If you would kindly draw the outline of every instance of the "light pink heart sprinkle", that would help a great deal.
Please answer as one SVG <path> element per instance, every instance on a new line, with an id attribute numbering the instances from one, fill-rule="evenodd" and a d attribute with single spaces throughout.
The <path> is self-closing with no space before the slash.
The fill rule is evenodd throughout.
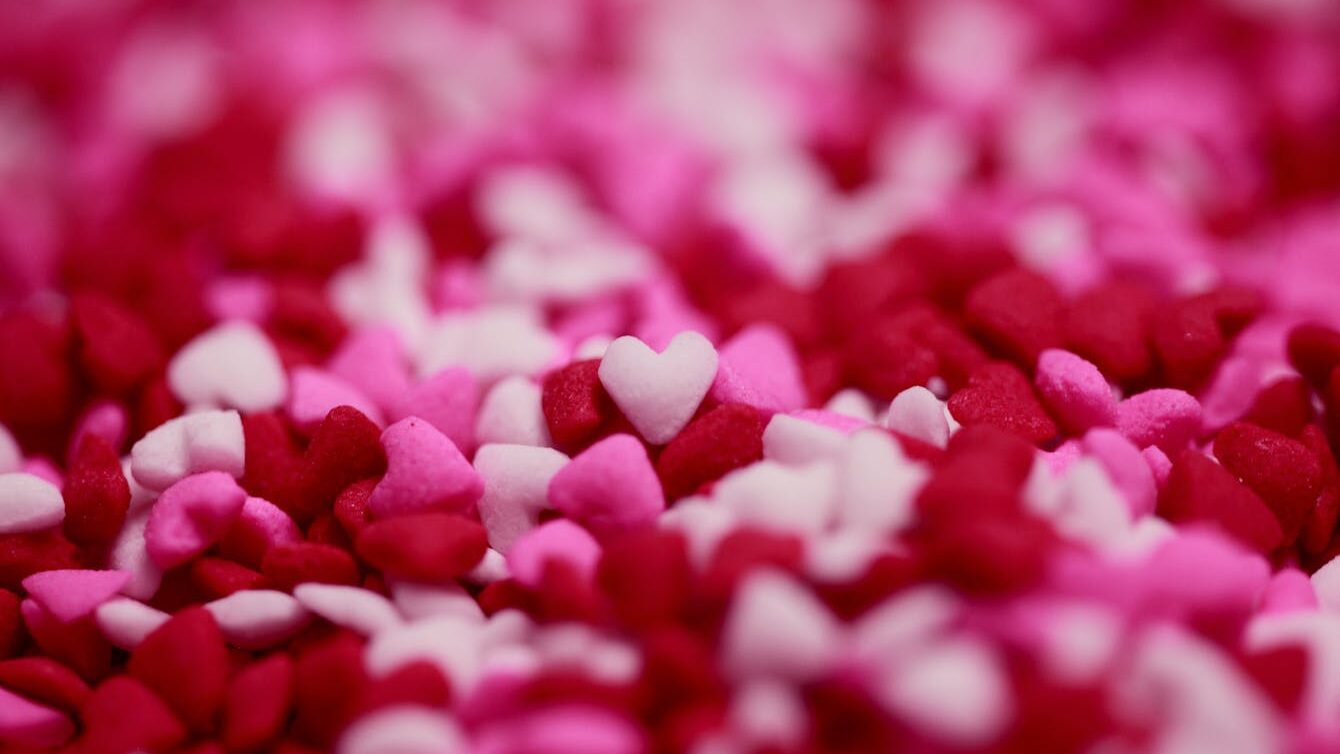
<path id="1" fill-rule="evenodd" d="M 305 431 L 314 430 L 332 409 L 342 405 L 352 406 L 378 425 L 383 423 L 382 410 L 356 388 L 344 380 L 326 371 L 307 367 L 298 367 L 291 373 L 291 382 L 286 411 L 296 426 Z"/>
<path id="2" fill-rule="evenodd" d="M 424 419 L 410 417 L 395 423 L 382 432 L 381 438 L 388 460 L 388 471 L 374 489 L 368 503 L 369 509 L 376 518 L 440 510 L 458 512 L 471 510 L 483 492 L 483 480 L 452 441 Z"/>
<path id="3" fill-rule="evenodd" d="M 1059 349 L 1047 349 L 1039 356 L 1035 380 L 1039 395 L 1064 428 L 1073 433 L 1081 433 L 1090 428 L 1115 426 L 1117 422 L 1117 402 L 1106 379 L 1096 366 L 1075 354 Z"/>
<path id="4" fill-rule="evenodd" d="M 806 400 L 805 388 L 802 381 L 795 351 L 789 339 L 783 331 L 769 324 L 757 324 L 746 327 L 719 348 L 719 366 L 709 394 L 717 401 L 749 404 L 767 412 L 785 412 L 803 408 Z"/>
<path id="5" fill-rule="evenodd" d="M 596 532 L 617 531 L 651 524 L 664 509 L 665 501 L 660 482 L 642 444 L 630 434 L 614 434 L 594 444 L 556 472 L 548 486 L 549 503 L 561 513 L 590 527 Z"/>
<path id="6" fill-rule="evenodd" d="M 585 577 L 592 577 L 600 556 L 601 548 L 594 538 L 584 529 L 567 520 L 555 520 L 542 525 L 518 538 L 507 555 L 507 563 L 513 578 L 524 585 L 539 588 L 546 563 L 552 560 L 564 561 L 575 567 L 577 573 Z"/>
<path id="7" fill-rule="evenodd" d="M 231 476 L 222 472 L 212 471 L 187 477 L 164 491 L 152 508 L 144 535 L 146 548 L 151 559 L 160 568 L 167 569 L 186 563 L 206 550 L 224 536 L 243 509 L 247 495 Z"/>

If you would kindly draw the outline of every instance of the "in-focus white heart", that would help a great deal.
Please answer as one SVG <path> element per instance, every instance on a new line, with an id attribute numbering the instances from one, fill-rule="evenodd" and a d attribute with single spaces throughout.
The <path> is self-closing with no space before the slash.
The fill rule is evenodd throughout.
<path id="1" fill-rule="evenodd" d="M 718 368 L 718 355 L 710 341 L 698 332 L 685 331 L 676 335 L 659 355 L 635 336 L 623 336 L 610 343 L 601 362 L 598 372 L 601 383 L 619 408 L 646 441 L 655 444 L 664 444 L 676 436 L 692 417 L 713 383 Z"/>
<path id="2" fill-rule="evenodd" d="M 168 367 L 167 376 L 169 386 L 176 397 L 188 406 L 234 408 L 247 413 L 270 410 L 283 404 L 287 389 L 287 381 L 280 358 L 267 336 L 253 325 L 243 322 L 222 323 L 190 341 L 173 358 Z"/>

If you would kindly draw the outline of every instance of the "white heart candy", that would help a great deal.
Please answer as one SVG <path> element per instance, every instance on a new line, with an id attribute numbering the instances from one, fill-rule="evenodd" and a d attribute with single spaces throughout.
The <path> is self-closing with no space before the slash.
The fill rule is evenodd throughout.
<path id="1" fill-rule="evenodd" d="M 618 407 L 645 440 L 654 444 L 664 444 L 676 436 L 692 417 L 713 383 L 718 365 L 718 354 L 709 340 L 697 332 L 685 331 L 676 335 L 659 355 L 640 340 L 631 336 L 620 337 L 610 344 L 601 362 L 598 373 L 601 382 Z"/>
<path id="2" fill-rule="evenodd" d="M 221 324 L 190 341 L 173 358 L 167 370 L 168 383 L 174 395 L 189 406 L 216 406 L 237 409 L 248 413 L 264 411 L 278 407 L 284 401 L 287 385 L 284 369 L 275 349 L 265 334 L 250 323 L 235 322 Z"/>
<path id="3" fill-rule="evenodd" d="M 131 471 L 135 482 L 150 490 L 163 490 L 188 475 L 213 470 L 223 471 L 237 478 L 243 475 L 245 467 L 245 436 L 238 411 L 223 411 L 204 411 L 176 417 L 153 429 L 137 442 L 131 449 Z"/>
<path id="4" fill-rule="evenodd" d="M 60 490 L 54 485 L 44 479 L 28 473 L 16 472 L 0 474 L 0 500 L 4 501 L 0 512 L 0 534 L 18 533 L 46 529 L 60 524 L 64 519 L 65 505 Z"/>

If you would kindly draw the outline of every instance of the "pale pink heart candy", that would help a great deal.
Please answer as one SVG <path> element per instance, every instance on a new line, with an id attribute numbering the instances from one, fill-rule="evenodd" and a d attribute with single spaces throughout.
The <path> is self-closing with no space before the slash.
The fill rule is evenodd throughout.
<path id="1" fill-rule="evenodd" d="M 586 754 L 641 754 L 647 750 L 647 743 L 641 730 L 624 715 L 589 705 L 570 704 L 539 708 L 507 722 L 496 722 L 481 729 L 471 750 L 472 754 L 569 754 L 575 752 Z"/>
<path id="2" fill-rule="evenodd" d="M 133 464 L 131 456 L 124 456 L 121 460 L 121 469 L 130 489 L 131 495 L 128 511 L 132 513 L 144 510 L 154 502 L 158 495 L 157 491 L 148 489 L 138 482 L 134 476 L 132 468 Z"/>
<path id="3" fill-rule="evenodd" d="M 189 562 L 222 538 L 242 511 L 247 495 L 232 477 L 222 472 L 213 471 L 189 476 L 165 490 L 151 509 L 144 536 L 146 548 L 153 563 L 164 570 Z"/>
<path id="4" fill-rule="evenodd" d="M 661 528 L 678 532 L 686 538 L 690 560 L 702 571 L 709 567 L 722 540 L 738 527 L 734 513 L 703 497 L 690 496 L 682 499 L 658 518 L 657 525 Z"/>
<path id="5" fill-rule="evenodd" d="M 516 539 L 537 524 L 541 512 L 548 507 L 549 484 L 554 476 L 569 460 L 565 454 L 551 448 L 520 445 L 488 444 L 480 447 L 474 459 L 475 468 L 484 480 L 484 492 L 478 503 L 479 515 L 488 532 L 490 546 L 505 554 Z"/>
<path id="6" fill-rule="evenodd" d="M 798 689 L 777 681 L 761 680 L 746 683 L 736 691 L 732 700 L 728 719 L 732 732 L 754 747 L 786 751 L 799 748 L 804 741 L 807 731 L 808 711 Z"/>
<path id="7" fill-rule="evenodd" d="M 406 620 L 411 622 L 439 616 L 453 616 L 483 620 L 484 616 L 482 610 L 470 593 L 457 583 L 427 584 L 391 579 L 388 584 L 395 607 Z"/>
<path id="8" fill-rule="evenodd" d="M 547 328 L 538 312 L 529 307 L 496 305 L 463 312 L 452 312 L 438 318 L 426 335 L 418 360 L 418 373 L 424 376 L 452 366 L 466 367 L 484 385 L 512 375 L 535 375 L 550 367 L 561 354 L 561 342 Z"/>
<path id="9" fill-rule="evenodd" d="M 35 573 L 22 580 L 22 585 L 29 595 L 59 621 L 67 623 L 91 614 L 97 607 L 116 595 L 131 578 L 128 572 L 116 570 L 91 570 L 59 569 Z"/>
<path id="10" fill-rule="evenodd" d="M 417 417 L 409 417 L 393 424 L 382 432 L 381 438 L 388 460 L 388 471 L 372 491 L 368 505 L 373 517 L 387 517 L 439 510 L 455 512 L 470 511 L 483 492 L 483 480 L 451 440 L 426 421 Z"/>
<path id="11" fill-rule="evenodd" d="M 803 465 L 836 457 L 842 452 L 846 435 L 837 429 L 802 418 L 785 414 L 775 414 L 769 421 L 762 438 L 765 458 L 789 465 Z"/>
<path id="12" fill-rule="evenodd" d="M 860 426 L 877 423 L 876 409 L 871 399 L 860 391 L 853 388 L 844 388 L 832 396 L 822 409 L 807 409 L 817 413 L 821 411 L 840 417 L 842 422 L 860 422 Z"/>
<path id="13" fill-rule="evenodd" d="M 150 490 L 160 491 L 191 474 L 209 471 L 222 471 L 240 479 L 245 469 L 245 440 L 240 416 L 236 410 L 204 411 L 185 415 L 172 419 L 149 432 L 134 445 L 131 452 L 131 471 L 136 482 Z"/>
<path id="14" fill-rule="evenodd" d="M 1171 457 L 1179 453 L 1200 433 L 1202 413 L 1200 404 L 1194 397 L 1182 390 L 1159 388 L 1136 394 L 1122 401 L 1118 407 L 1117 426 L 1121 433 L 1142 449 L 1155 444 Z"/>
<path id="15" fill-rule="evenodd" d="M 75 727 L 68 716 L 50 707 L 38 704 L 0 687 L 0 743 L 24 748 L 51 749 L 62 745 L 74 735 Z"/>
<path id="16" fill-rule="evenodd" d="M 615 434 L 596 442 L 555 473 L 548 486 L 548 499 L 553 508 L 599 533 L 619 531 L 651 524 L 664 509 L 665 501 L 660 482 L 641 442 L 629 434 Z"/>
<path id="17" fill-rule="evenodd" d="M 736 591 L 723 628 L 721 643 L 721 664 L 732 679 L 772 678 L 794 682 L 802 682 L 820 677 L 832 669 L 840 654 L 841 628 L 829 610 L 813 595 L 790 578 L 772 570 L 753 571 Z"/>
<path id="18" fill-rule="evenodd" d="M 510 577 L 505 555 L 496 549 L 490 547 L 475 567 L 461 578 L 464 582 L 479 586 L 485 586 Z"/>
<path id="19" fill-rule="evenodd" d="M 454 722 L 440 710 L 403 704 L 381 708 L 356 720 L 343 731 L 335 749 L 336 754 L 462 754 L 468 750 L 462 733 Z"/>
<path id="20" fill-rule="evenodd" d="M 122 649 L 131 650 L 170 618 L 168 614 L 130 598 L 120 597 L 108 601 L 100 605 L 95 612 L 95 621 L 105 637 L 114 645 Z"/>
<path id="21" fill-rule="evenodd" d="M 7 428 L 0 424 L 0 474 L 9 473 L 19 470 L 23 460 L 22 452 L 17 442 Z"/>
<path id="22" fill-rule="evenodd" d="M 1334 557 L 1311 575 L 1311 581 L 1316 597 L 1322 609 L 1334 613 L 1340 613 L 1340 557 Z"/>
<path id="23" fill-rule="evenodd" d="M 118 403 L 108 400 L 99 400 L 89 407 L 81 416 L 77 423 L 70 442 L 70 454 L 74 453 L 85 436 L 94 435 L 106 441 L 114 448 L 119 448 L 126 440 L 129 421 L 126 409 Z"/>
<path id="24" fill-rule="evenodd" d="M 285 396 L 287 384 L 283 367 L 277 352 L 266 335 L 254 325 L 242 322 L 225 322 L 198 336 L 181 348 L 169 363 L 167 373 L 169 387 L 177 398 L 189 406 L 213 406 L 236 409 L 249 413 L 270 410 L 281 405 Z"/>
<path id="25" fill-rule="evenodd" d="M 1007 670 L 990 646 L 980 639 L 963 637 L 946 639 L 923 646 L 885 674 L 877 692 L 878 697 L 893 714 L 928 735 L 951 745 L 969 747 L 987 746 L 1001 735 L 1012 719 L 1012 695 Z"/>
<path id="26" fill-rule="evenodd" d="M 475 427 L 475 435 L 479 444 L 513 444 L 537 446 L 550 446 L 551 440 L 542 408 L 542 391 L 540 386 L 528 378 L 520 376 L 504 378 L 494 385 L 485 396 L 479 409 Z"/>
<path id="27" fill-rule="evenodd" d="M 310 622 L 311 615 L 296 598 L 281 591 L 262 589 L 238 590 L 229 595 L 205 604 L 204 608 L 213 615 L 227 641 L 240 648 L 254 650 L 271 647 L 290 638 Z"/>
<path id="28" fill-rule="evenodd" d="M 370 639 L 364 651 L 364 665 L 371 676 L 378 677 L 385 676 L 405 664 L 421 660 L 433 663 L 449 680 L 454 693 L 459 689 L 463 696 L 467 695 L 478 678 L 483 660 L 484 621 L 480 616 L 440 615 L 411 622 L 379 632 Z M 443 637 L 451 637 L 451 641 L 443 641 Z"/>
<path id="29" fill-rule="evenodd" d="M 0 474 L 0 502 L 0 534 L 19 533 L 47 529 L 58 525 L 63 521 L 65 512 L 64 500 L 58 488 L 50 482 L 32 474 L 21 472 Z"/>
<path id="30" fill-rule="evenodd" d="M 1047 349 L 1042 352 L 1038 359 L 1035 381 L 1039 396 L 1065 429 L 1072 433 L 1081 433 L 1090 428 L 1115 426 L 1117 422 L 1117 402 L 1106 379 L 1096 366 L 1071 352 L 1059 349 Z"/>
<path id="31" fill-rule="evenodd" d="M 710 496 L 721 506 L 734 514 L 738 520 L 769 531 L 815 536 L 831 525 L 836 513 L 836 471 L 831 463 L 821 462 L 800 466 L 788 466 L 772 461 L 764 460 L 731 472 L 717 482 Z"/>
<path id="32" fill-rule="evenodd" d="M 393 409 L 402 396 L 411 388 L 409 369 L 399 337 L 392 328 L 377 326 L 358 329 L 345 340 L 327 363 L 328 370 L 355 388 L 385 411 Z"/>
<path id="33" fill-rule="evenodd" d="M 839 431 L 844 434 L 848 434 L 871 425 L 871 421 L 859 417 L 824 409 L 804 409 L 799 411 L 791 412 L 791 416 Z"/>
<path id="34" fill-rule="evenodd" d="M 342 379 L 326 371 L 307 367 L 298 367 L 292 372 L 286 412 L 300 430 L 309 432 L 315 429 L 332 409 L 344 405 L 357 409 L 379 427 L 383 422 L 381 409 L 357 389 Z"/>
<path id="35" fill-rule="evenodd" d="M 1040 504 L 1036 497 L 1031 500 L 1035 511 L 1048 518 L 1059 533 L 1072 540 L 1103 546 L 1121 543 L 1128 534 L 1132 520 L 1130 505 L 1112 483 L 1100 462 L 1092 458 L 1080 458 L 1068 467 L 1056 493 Z"/>
<path id="36" fill-rule="evenodd" d="M 302 606 L 313 613 L 334 624 L 367 636 L 398 626 L 403 622 L 400 614 L 388 599 L 373 591 L 354 586 L 313 583 L 305 583 L 294 587 L 293 595 Z"/>
<path id="37" fill-rule="evenodd" d="M 1281 570 L 1273 575 L 1261 599 L 1261 603 L 1258 608 L 1258 613 L 1271 614 L 1318 610 L 1319 604 L 1317 594 L 1308 575 L 1293 566 Z"/>
<path id="38" fill-rule="evenodd" d="M 428 422 L 449 438 L 464 455 L 470 455 L 475 449 L 475 424 L 479 406 L 479 390 L 476 382 L 467 369 L 456 367 L 443 370 L 416 385 L 403 395 L 391 416 L 397 420 L 413 415 Z"/>
<path id="39" fill-rule="evenodd" d="M 594 538 L 586 530 L 568 520 L 556 519 L 531 530 L 516 540 L 507 556 L 507 563 L 512 576 L 521 584 L 535 588 L 540 586 L 546 564 L 552 561 L 565 562 L 574 568 L 579 575 L 586 579 L 592 578 L 601 553 L 601 548 Z"/>
<path id="40" fill-rule="evenodd" d="M 723 344 L 719 351 L 719 366 L 709 394 L 717 401 L 724 403 L 746 403 L 767 412 L 785 412 L 803 408 L 806 401 L 806 394 L 795 352 L 790 340 L 784 332 L 771 324 L 756 324 L 745 328 Z"/>
<path id="41" fill-rule="evenodd" d="M 837 465 L 837 519 L 843 526 L 867 533 L 900 531 L 911 524 L 914 516 L 914 498 L 930 474 L 923 466 L 907 458 L 896 440 L 883 430 L 872 428 L 855 432 L 847 438 L 846 448 Z"/>
<path id="42" fill-rule="evenodd" d="M 1097 428 L 1089 431 L 1082 439 L 1083 448 L 1100 462 L 1113 484 L 1128 503 L 1133 520 L 1154 512 L 1157 499 L 1157 491 L 1154 475 L 1139 449 L 1123 435 L 1113 429 Z"/>
<path id="43" fill-rule="evenodd" d="M 130 580 L 122 589 L 122 593 L 139 600 L 149 600 L 155 595 L 161 583 L 163 572 L 150 558 L 145 539 L 145 532 L 152 509 L 144 509 L 129 516 L 108 552 L 108 566 L 131 574 Z"/>
<path id="44" fill-rule="evenodd" d="M 674 438 L 690 420 L 710 388 L 717 372 L 718 356 L 710 341 L 697 332 L 685 331 L 675 336 L 661 353 L 656 353 L 646 344 L 632 336 L 623 336 L 611 343 L 600 363 L 598 372 L 601 383 L 619 408 L 645 440 L 653 444 L 663 444 Z"/>
<path id="45" fill-rule="evenodd" d="M 946 448 L 949 438 L 949 427 L 945 412 L 944 404 L 927 388 L 920 386 L 913 386 L 902 391 L 891 401 L 885 421 L 885 426 L 891 430 L 939 448 Z"/>

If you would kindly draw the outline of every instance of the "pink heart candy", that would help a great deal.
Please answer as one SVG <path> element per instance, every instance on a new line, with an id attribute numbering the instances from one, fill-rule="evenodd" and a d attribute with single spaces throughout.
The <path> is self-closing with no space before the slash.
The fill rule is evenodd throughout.
<path id="1" fill-rule="evenodd" d="M 400 339 L 395 330 L 388 327 L 367 327 L 352 333 L 334 354 L 327 365 L 330 372 L 352 386 L 384 410 L 390 410 L 412 386 Z"/>
<path id="2" fill-rule="evenodd" d="M 450 439 L 464 455 L 472 453 L 475 447 L 475 425 L 480 399 L 477 383 L 468 369 L 455 367 L 443 370 L 416 385 L 403 396 L 392 416 L 398 419 L 413 415 L 425 420 Z"/>
<path id="3" fill-rule="evenodd" d="M 117 594 L 129 582 L 130 574 L 119 570 L 90 570 L 62 569 L 35 573 L 22 580 L 22 585 L 29 595 L 58 620 L 67 623 L 91 614 L 96 608 Z"/>
<path id="4" fill-rule="evenodd" d="M 308 367 L 298 367 L 292 371 L 290 390 L 286 408 L 288 414 L 298 427 L 306 431 L 314 430 L 332 409 L 342 405 L 348 405 L 358 410 L 379 426 L 383 422 L 381 409 L 355 387 L 344 380 L 325 371 Z"/>
<path id="5" fill-rule="evenodd" d="M 719 349 L 719 367 L 709 394 L 719 402 L 746 403 L 767 412 L 784 412 L 804 408 L 806 395 L 794 349 L 786 334 L 777 327 L 767 324 L 756 324 L 743 329 Z"/>
<path id="6" fill-rule="evenodd" d="M 559 519 L 544 524 L 520 536 L 513 544 L 507 555 L 507 564 L 512 577 L 522 584 L 536 588 L 540 586 L 545 566 L 551 560 L 565 561 L 574 567 L 579 575 L 589 578 L 593 575 L 602 550 L 590 533 L 570 521 Z"/>
<path id="7" fill-rule="evenodd" d="M 1129 504 L 1132 520 L 1153 512 L 1156 504 L 1157 492 L 1154 475 L 1139 449 L 1116 430 L 1098 428 L 1087 432 L 1082 441 L 1084 449 L 1099 461 L 1116 488 Z"/>
<path id="8" fill-rule="evenodd" d="M 548 487 L 549 502 L 557 511 L 586 525 L 596 532 L 617 531 L 652 523 L 666 505 L 660 482 L 642 444 L 633 436 L 626 434 L 614 434 L 592 445 L 555 473 Z"/>
<path id="9" fill-rule="evenodd" d="M 145 543 L 150 559 L 160 568 L 167 569 L 186 563 L 209 548 L 223 537 L 242 511 L 247 495 L 230 475 L 217 471 L 211 471 L 186 477 L 165 490 L 154 504 L 144 533 Z"/>
<path id="10" fill-rule="evenodd" d="M 1191 395 L 1182 390 L 1166 388 L 1150 390 L 1131 396 L 1118 405 L 1117 426 L 1121 433 L 1142 449 L 1155 444 L 1171 457 L 1182 451 L 1200 432 L 1202 412 L 1200 403 Z"/>
<path id="11" fill-rule="evenodd" d="M 1039 395 L 1064 428 L 1073 433 L 1080 433 L 1090 428 L 1115 426 L 1117 422 L 1117 402 L 1106 379 L 1096 366 L 1075 354 L 1059 349 L 1047 349 L 1039 355 L 1035 380 Z"/>
<path id="12" fill-rule="evenodd" d="M 49 481 L 29 473 L 15 472 L 0 475 L 0 499 L 5 502 L 0 508 L 0 534 L 18 533 L 49 528 L 60 524 L 64 518 L 65 508 L 64 501 L 57 486 Z"/>
<path id="13" fill-rule="evenodd" d="M 376 517 L 385 517 L 437 510 L 463 512 L 470 510 L 483 493 L 483 480 L 450 439 L 422 418 L 412 416 L 395 423 L 382 432 L 381 439 L 388 458 L 388 471 L 373 490 L 368 503 L 370 512 Z"/>
<path id="14" fill-rule="evenodd" d="M 74 727 L 69 717 L 50 707 L 38 704 L 0 687 L 0 742 L 24 748 L 32 747 L 40 749 L 54 748 L 66 742 L 74 733 Z"/>

